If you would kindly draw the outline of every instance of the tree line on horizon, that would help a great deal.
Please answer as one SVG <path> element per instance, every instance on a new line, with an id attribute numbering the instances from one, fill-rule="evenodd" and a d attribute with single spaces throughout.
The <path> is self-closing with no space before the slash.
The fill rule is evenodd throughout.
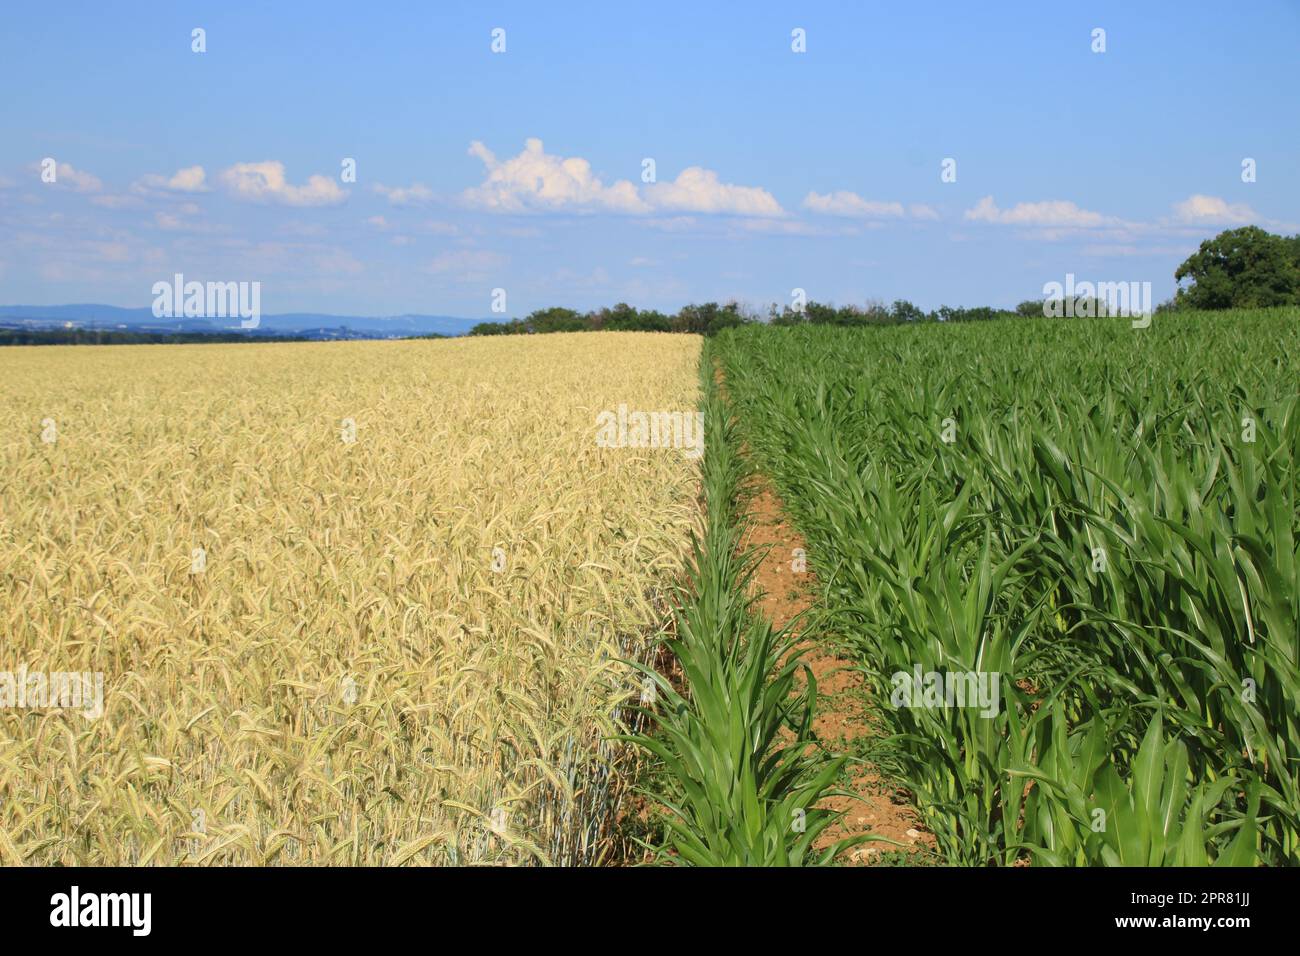
<path id="1" fill-rule="evenodd" d="M 761 322 L 777 326 L 807 324 L 852 325 L 887 325 L 923 321 L 980 321 L 1015 315 L 1008 310 L 988 307 L 956 308 L 946 306 L 927 312 L 907 300 L 899 300 L 890 305 L 879 303 L 836 305 L 810 301 L 799 311 L 788 305 L 781 308 L 771 305 L 765 317 L 735 300 L 724 303 L 710 302 L 688 305 L 672 316 L 655 310 L 639 310 L 626 303 L 582 313 L 568 308 L 552 307 L 535 311 L 523 319 L 477 324 L 469 331 L 472 336 L 588 331 L 634 331 L 677 332 L 712 335 L 728 327 Z M 1042 312 L 1042 302 L 1033 302 L 1036 310 Z"/>
<path id="2" fill-rule="evenodd" d="M 992 306 L 958 307 L 941 306 L 929 312 L 902 298 L 886 306 L 882 301 L 838 306 L 809 300 L 802 309 L 772 304 L 764 316 L 738 302 L 691 304 L 671 315 L 655 310 L 640 310 L 626 303 L 584 312 L 558 306 L 533 311 L 526 318 L 476 324 L 468 333 L 473 336 L 588 331 L 637 331 L 676 332 L 711 335 L 729 327 L 759 322 L 780 326 L 808 324 L 852 326 L 861 325 L 889 325 L 918 322 L 962 322 L 1045 315 L 1044 299 L 1024 300 L 1013 309 Z M 1300 305 L 1300 235 L 1289 237 L 1271 234 L 1254 225 L 1225 231 L 1206 241 L 1174 273 L 1179 286 L 1175 296 L 1156 307 L 1157 313 L 1187 309 L 1212 310 Z M 1077 297 L 1069 315 L 1105 315 L 1105 303 Z"/>

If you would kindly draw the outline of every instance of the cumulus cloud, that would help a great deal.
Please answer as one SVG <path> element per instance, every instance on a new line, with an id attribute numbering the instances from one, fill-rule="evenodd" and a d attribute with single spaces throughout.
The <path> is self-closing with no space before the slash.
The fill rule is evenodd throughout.
<path id="1" fill-rule="evenodd" d="M 1240 224 L 1255 221 L 1260 217 L 1247 205 L 1239 203 L 1235 204 L 1229 203 L 1222 198 L 1199 194 L 1195 194 L 1173 206 L 1178 219 L 1187 223 L 1209 223 Z"/>
<path id="2" fill-rule="evenodd" d="M 416 205 L 431 201 L 434 197 L 433 191 L 421 183 L 414 183 L 408 187 L 389 187 L 377 182 L 372 187 L 373 191 L 385 197 L 390 204 L 398 206 Z"/>
<path id="3" fill-rule="evenodd" d="M 196 193 L 208 191 L 205 171 L 201 165 L 181 169 L 169 177 L 156 174 L 148 174 L 140 178 L 132 187 L 133 192 L 148 194 L 157 193 Z"/>
<path id="4" fill-rule="evenodd" d="M 1055 200 L 1017 204 L 1010 209 L 999 209 L 990 195 L 978 200 L 977 205 L 963 214 L 966 220 L 1012 225 L 1050 227 L 1093 228 L 1117 223 L 1116 219 L 1081 208 L 1071 201 Z"/>
<path id="5" fill-rule="evenodd" d="M 304 207 L 334 205 L 344 201 L 348 195 L 332 178 L 319 174 L 310 176 L 305 185 L 295 186 L 286 180 L 284 164 L 278 161 L 264 161 L 256 163 L 238 163 L 220 173 L 220 180 L 232 197 L 244 201 Z"/>
<path id="6" fill-rule="evenodd" d="M 70 187 L 79 193 L 91 193 L 100 191 L 103 185 L 99 178 L 88 172 L 74 168 L 70 163 L 58 162 L 54 164 L 55 178 L 53 185 Z M 39 173 L 44 171 L 40 163 L 35 163 L 28 167 Z"/>
<path id="7" fill-rule="evenodd" d="M 1133 221 L 1084 209 L 1067 200 L 1019 203 L 1009 209 L 1000 209 L 991 196 L 986 196 L 964 214 L 965 220 L 1024 227 L 1036 238 L 1043 241 L 1059 241 L 1084 237 L 1093 242 L 1105 242 L 1104 248 L 1118 250 L 1116 254 L 1132 255 L 1150 248 L 1149 243 L 1160 237 L 1189 236 L 1201 234 L 1207 227 L 1233 226 L 1255 222 L 1275 230 L 1288 231 L 1289 225 L 1260 217 L 1248 204 L 1229 202 L 1220 197 L 1195 194 L 1172 205 L 1172 214 L 1147 221 Z"/>
<path id="8" fill-rule="evenodd" d="M 904 216 L 904 209 L 901 203 L 871 200 L 865 199 L 852 191 L 838 191 L 825 194 L 809 192 L 802 202 L 803 208 L 818 213 L 849 218 L 900 218 Z"/>
<path id="9" fill-rule="evenodd" d="M 483 183 L 464 192 L 463 198 L 471 204 L 494 211 L 509 212 L 570 209 L 585 210 L 601 209 L 620 212 L 644 212 L 648 209 L 632 182 L 621 180 L 607 186 L 594 174 L 588 161 L 577 157 L 565 158 L 545 153 L 541 139 L 528 138 L 523 152 L 502 162 L 481 142 L 473 141 L 468 152 L 483 162 L 487 175 Z"/>
<path id="10" fill-rule="evenodd" d="M 858 221 L 862 225 L 868 228 L 881 228 L 885 221 L 908 219 L 916 221 L 936 221 L 941 218 L 937 210 L 925 204 L 911 204 L 905 207 L 901 202 L 867 199 L 852 191 L 841 190 L 823 194 L 811 191 L 802 199 L 801 208 L 817 214 Z"/>
<path id="11" fill-rule="evenodd" d="M 629 214 L 644 214 L 658 211 L 727 214 L 745 216 L 777 217 L 785 214 L 773 196 L 762 188 L 723 183 L 716 172 L 699 167 L 685 168 L 674 181 L 644 185 L 640 188 L 627 179 L 607 184 L 594 174 L 588 161 L 579 157 L 563 157 L 546 153 L 541 139 L 529 138 L 522 153 L 501 161 L 482 142 L 474 141 L 468 151 L 483 162 L 487 173 L 483 183 L 462 193 L 466 203 L 497 212 L 556 211 L 605 211 Z"/>
<path id="12" fill-rule="evenodd" d="M 785 215 L 784 210 L 770 193 L 759 187 L 740 186 L 721 182 L 716 172 L 699 167 L 689 167 L 681 172 L 675 181 L 646 186 L 646 195 L 656 209 L 683 212 L 726 214 L 745 216 L 778 217 Z"/>

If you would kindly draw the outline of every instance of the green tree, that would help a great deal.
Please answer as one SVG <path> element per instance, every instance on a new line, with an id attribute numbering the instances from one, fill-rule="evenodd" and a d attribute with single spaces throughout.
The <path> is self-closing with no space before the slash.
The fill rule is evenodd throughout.
<path id="1" fill-rule="evenodd" d="M 630 330 L 665 332 L 672 331 L 672 321 L 670 317 L 661 312 L 654 310 L 642 310 L 636 313 L 635 325 L 626 326 Z"/>
<path id="2" fill-rule="evenodd" d="M 1292 304 L 1300 301 L 1300 265 L 1296 262 L 1300 236 L 1289 239 L 1271 234 L 1255 225 L 1222 232 L 1213 239 L 1202 242 L 1198 251 L 1178 267 L 1174 276 L 1180 284 L 1176 297 L 1176 306 L 1205 309 L 1246 308 Z M 1185 288 L 1180 287 L 1183 279 L 1191 279 L 1191 285 Z"/>
<path id="3" fill-rule="evenodd" d="M 641 326 L 641 316 L 637 309 L 626 303 L 620 302 L 610 308 L 600 310 L 600 321 L 598 325 L 593 323 L 593 327 L 617 331 L 626 331 L 639 330 Z"/>
<path id="4" fill-rule="evenodd" d="M 474 336 L 514 334 L 520 334 L 527 331 L 523 321 L 517 319 L 506 322 L 483 322 L 475 325 L 469 330 L 469 335 Z"/>
<path id="5" fill-rule="evenodd" d="M 545 309 L 537 310 L 529 314 L 525 321 L 529 331 L 538 333 L 584 331 L 587 327 L 587 320 L 575 310 L 561 307 L 552 307 Z"/>
<path id="6" fill-rule="evenodd" d="M 675 318 L 673 325 L 674 331 L 711 335 L 725 328 L 744 324 L 745 320 L 737 303 L 731 302 L 721 306 L 715 302 L 709 302 L 699 305 L 693 304 L 683 307 Z"/>
<path id="7" fill-rule="evenodd" d="M 893 303 L 891 311 L 893 319 L 897 322 L 909 322 L 924 321 L 927 313 L 909 301 L 900 299 Z"/>

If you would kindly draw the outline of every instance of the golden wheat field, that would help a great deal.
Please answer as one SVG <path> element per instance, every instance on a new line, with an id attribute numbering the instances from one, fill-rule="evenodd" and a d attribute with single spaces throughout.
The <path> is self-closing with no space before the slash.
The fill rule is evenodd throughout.
<path id="1" fill-rule="evenodd" d="M 697 516 L 697 466 L 675 449 L 601 448 L 593 439 L 596 415 L 619 407 L 690 410 L 697 406 L 699 338 L 638 332 L 437 341 L 7 348 L 0 355 L 0 589 L 0 673 L 103 672 L 103 709 L 0 707 L 0 862 L 7 864 L 212 864 L 593 863 L 609 858 L 609 817 L 626 785 L 631 758 L 610 740 L 639 684 L 621 659 L 642 654 L 664 620 L 665 594 L 679 576 Z"/>

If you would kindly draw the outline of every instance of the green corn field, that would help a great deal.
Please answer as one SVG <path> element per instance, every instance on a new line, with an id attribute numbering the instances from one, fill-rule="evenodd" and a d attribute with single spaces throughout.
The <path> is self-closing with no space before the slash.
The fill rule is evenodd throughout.
<path id="1" fill-rule="evenodd" d="M 847 646 L 866 676 L 888 738 L 882 762 L 907 787 L 946 862 L 973 865 L 1247 865 L 1300 863 L 1300 322 L 1292 309 L 1158 315 L 1147 329 L 1120 319 L 1014 321 L 868 329 L 751 326 L 727 331 L 715 343 L 740 437 L 776 485 L 804 537 L 820 589 L 818 632 Z M 996 708 L 897 700 L 900 674 L 954 675 L 998 689 Z"/>

